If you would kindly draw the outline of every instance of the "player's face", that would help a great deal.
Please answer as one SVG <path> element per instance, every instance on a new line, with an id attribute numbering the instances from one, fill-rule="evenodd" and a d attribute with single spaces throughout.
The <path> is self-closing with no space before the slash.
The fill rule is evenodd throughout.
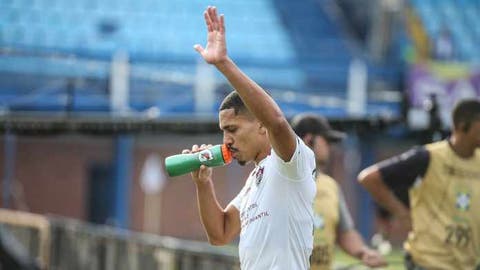
<path id="1" fill-rule="evenodd" d="M 323 136 L 316 135 L 313 139 L 313 144 L 312 149 L 315 155 L 316 161 L 318 166 L 323 166 L 327 164 L 330 157 L 330 147 L 328 142 Z"/>
<path id="2" fill-rule="evenodd" d="M 254 160 L 260 148 L 258 144 L 261 141 L 259 129 L 259 122 L 250 116 L 242 113 L 235 114 L 234 109 L 227 109 L 225 110 L 221 110 L 219 114 L 219 124 L 220 128 L 223 132 L 223 143 L 227 145 L 232 152 L 232 156 L 240 165 L 244 165 L 250 161 Z"/>
<path id="3" fill-rule="evenodd" d="M 475 148 L 480 148 L 480 119 L 477 119 L 471 123 L 470 127 L 466 133 L 465 134 L 465 138 L 470 141 L 471 144 L 474 145 Z"/>

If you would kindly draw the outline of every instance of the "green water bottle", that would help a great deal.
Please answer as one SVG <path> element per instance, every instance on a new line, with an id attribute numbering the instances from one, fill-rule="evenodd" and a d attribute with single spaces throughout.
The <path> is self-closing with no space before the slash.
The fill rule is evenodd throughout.
<path id="1" fill-rule="evenodd" d="M 183 154 L 179 154 L 167 157 L 165 160 L 165 167 L 168 174 L 170 177 L 182 175 L 199 169 L 201 165 L 204 165 L 210 167 L 220 166 L 228 164 L 232 161 L 232 156 L 230 151 L 225 144 L 217 145 L 211 147 L 195 153 Z"/>

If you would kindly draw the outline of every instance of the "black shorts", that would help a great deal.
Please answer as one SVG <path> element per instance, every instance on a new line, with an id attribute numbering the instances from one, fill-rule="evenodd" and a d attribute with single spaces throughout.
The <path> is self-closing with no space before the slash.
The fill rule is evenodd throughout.
<path id="1" fill-rule="evenodd" d="M 405 256 L 405 268 L 408 270 L 426 270 L 426 269 L 414 263 L 412 256 L 408 253 L 406 253 Z"/>

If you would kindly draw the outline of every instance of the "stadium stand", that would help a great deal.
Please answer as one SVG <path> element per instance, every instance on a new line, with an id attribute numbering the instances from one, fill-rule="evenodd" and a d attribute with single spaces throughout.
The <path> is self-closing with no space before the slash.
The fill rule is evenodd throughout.
<path id="1" fill-rule="evenodd" d="M 478 1 L 468 0 L 462 0 L 458 1 L 448 0 L 435 1 L 425 0 L 412 0 L 410 3 L 420 18 L 429 38 L 432 48 L 442 31 L 447 31 L 451 36 L 451 41 L 454 48 L 454 55 L 453 60 L 477 64 L 480 62 L 480 52 L 474 47 L 480 40 L 480 24 L 477 18 L 480 13 L 480 5 Z"/>
<path id="2" fill-rule="evenodd" d="M 3 5 L 2 40 L 3 45 L 24 48 L 35 51 L 46 52 L 64 52 L 82 56 L 110 59 L 116 50 L 127 50 L 133 61 L 141 60 L 148 61 L 171 58 L 193 62 L 191 46 L 204 38 L 201 28 L 203 23 L 198 11 L 204 8 L 202 3 L 192 3 L 188 1 L 90 1 L 86 0 L 73 3 L 64 0 L 40 1 L 5 1 Z M 232 30 L 232 53 L 239 58 L 259 60 L 267 56 L 270 62 L 279 62 L 292 60 L 292 54 L 278 23 L 272 9 L 268 5 L 269 1 L 250 1 L 240 3 L 232 2 L 221 8 L 228 13 L 233 11 L 246 16 L 233 17 L 229 22 L 229 26 Z M 258 37 L 263 36 L 258 44 L 247 43 L 246 36 Z M 175 10 L 175 13 L 167 13 L 168 10 Z M 264 54 L 267 47 L 269 54 Z"/>
<path id="3" fill-rule="evenodd" d="M 129 91 L 129 107 L 132 112 L 142 112 L 151 108 L 158 108 L 161 115 L 195 114 L 193 86 L 195 74 L 199 60 L 191 45 L 204 41 L 203 18 L 198 14 L 204 7 L 204 3 L 187 1 L 122 0 L 113 2 L 108 0 L 96 1 L 37 0 L 31 1 L 7 0 L 1 2 L 0 21 L 0 43 L 2 55 L 0 59 L 0 104 L 2 111 L 26 111 L 111 112 L 109 92 L 111 61 L 118 52 L 127 52 L 130 65 Z M 281 106 L 290 115 L 303 111 L 314 111 L 334 117 L 348 117 L 345 106 L 348 71 L 353 57 L 363 57 L 353 53 L 340 27 L 332 20 L 325 7 L 328 1 L 312 0 L 294 2 L 283 0 L 213 2 L 224 14 L 232 14 L 227 19 L 229 51 L 232 56 L 246 72 L 278 98 Z M 225 91 L 225 81 L 216 73 L 216 101 L 210 109 L 213 114 Z M 392 115 L 399 115 L 398 104 L 383 104 L 383 110 Z M 374 76 L 383 73 L 384 69 L 369 64 L 368 68 Z M 369 104 L 367 115 L 376 115 L 378 105 Z M 320 103 L 314 101 L 320 97 L 324 100 Z M 25 78 L 30 82 L 26 85 L 22 82 Z"/>

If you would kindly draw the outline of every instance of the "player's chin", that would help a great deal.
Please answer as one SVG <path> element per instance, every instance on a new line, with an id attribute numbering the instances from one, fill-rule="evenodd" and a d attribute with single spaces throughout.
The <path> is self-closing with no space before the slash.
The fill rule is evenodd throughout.
<path id="1" fill-rule="evenodd" d="M 247 161 L 239 159 L 236 159 L 238 164 L 242 166 L 246 165 Z"/>
<path id="2" fill-rule="evenodd" d="M 241 155 L 239 151 L 235 151 L 235 153 L 234 151 L 232 156 L 234 160 L 235 159 L 239 165 L 243 166 L 247 164 L 248 162 L 249 161 L 245 159 L 244 156 Z"/>
<path id="3" fill-rule="evenodd" d="M 234 158 L 237 162 L 238 164 L 242 166 L 246 165 L 247 161 L 246 161 L 240 157 L 236 156 Z"/>

